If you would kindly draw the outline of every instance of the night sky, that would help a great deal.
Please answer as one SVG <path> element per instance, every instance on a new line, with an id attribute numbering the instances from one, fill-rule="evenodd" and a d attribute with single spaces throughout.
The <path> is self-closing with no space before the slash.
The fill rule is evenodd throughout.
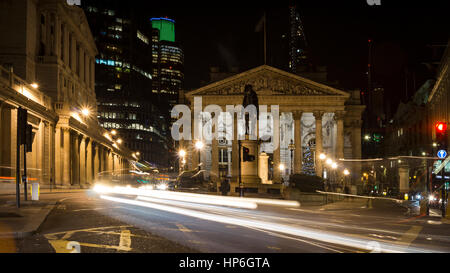
<path id="1" fill-rule="evenodd" d="M 366 74 L 368 54 L 367 42 L 369 38 L 374 41 L 373 56 L 374 80 L 384 86 L 386 91 L 386 103 L 390 105 L 393 113 L 399 102 L 414 94 L 412 74 L 415 78 L 416 91 L 426 79 L 433 76 L 421 63 L 430 59 L 431 55 L 427 51 L 426 44 L 446 44 L 450 34 L 448 17 L 450 5 L 443 1 L 391 1 L 381 0 L 381 6 L 369 6 L 365 0 L 353 1 L 295 1 L 301 16 L 312 60 L 319 65 L 328 65 L 329 79 L 339 81 L 340 86 L 345 89 L 367 89 L 367 78 Z M 237 66 L 243 71 L 263 64 L 263 44 L 262 33 L 255 33 L 255 27 L 265 10 L 267 14 L 268 40 L 268 64 L 272 65 L 281 50 L 278 43 L 281 35 L 290 33 L 286 23 L 288 19 L 288 9 L 290 2 L 284 1 L 261 2 L 257 1 L 218 1 L 198 2 L 192 1 L 156 3 L 155 1 L 143 2 L 146 16 L 153 17 L 167 16 L 176 20 L 176 40 L 181 43 L 185 53 L 185 88 L 189 90 L 200 87 L 204 82 L 209 80 L 209 66 L 219 66 L 225 69 Z M 410 89 L 406 92 L 405 73 L 409 73 Z"/>

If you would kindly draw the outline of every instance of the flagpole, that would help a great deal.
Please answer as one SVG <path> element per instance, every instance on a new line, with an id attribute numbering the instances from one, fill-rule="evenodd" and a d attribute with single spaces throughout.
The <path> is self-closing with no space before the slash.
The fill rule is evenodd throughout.
<path id="1" fill-rule="evenodd" d="M 264 65 L 268 64 L 267 63 L 266 50 L 267 50 L 266 39 L 266 13 L 264 10 Z"/>

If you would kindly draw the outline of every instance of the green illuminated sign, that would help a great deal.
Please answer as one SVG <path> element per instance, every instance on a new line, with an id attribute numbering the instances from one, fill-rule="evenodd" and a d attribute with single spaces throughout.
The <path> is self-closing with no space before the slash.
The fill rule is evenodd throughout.
<path id="1" fill-rule="evenodd" d="M 152 18 L 151 20 L 152 24 L 152 28 L 158 29 L 159 31 L 159 39 L 162 41 L 166 41 L 175 42 L 175 21 L 167 18 Z"/>

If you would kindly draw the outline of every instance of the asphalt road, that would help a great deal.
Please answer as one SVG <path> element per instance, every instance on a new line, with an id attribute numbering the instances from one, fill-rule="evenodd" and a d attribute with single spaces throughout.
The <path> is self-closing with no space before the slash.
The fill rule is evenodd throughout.
<path id="1" fill-rule="evenodd" d="M 89 192 L 69 194 L 51 213 L 37 234 L 18 242 L 19 252 L 64 252 L 77 251 L 84 252 L 191 252 L 224 253 L 230 252 L 243 253 L 293 253 L 388 252 L 450 252 L 450 225 L 442 221 L 437 217 L 419 217 L 412 215 L 410 211 L 390 201 L 375 202 L 372 208 L 366 208 L 364 203 L 333 204 L 322 207 L 287 207 L 259 204 L 257 209 L 239 208 L 160 199 L 137 199 L 135 195 L 115 195 L 111 194 L 100 196 Z"/>

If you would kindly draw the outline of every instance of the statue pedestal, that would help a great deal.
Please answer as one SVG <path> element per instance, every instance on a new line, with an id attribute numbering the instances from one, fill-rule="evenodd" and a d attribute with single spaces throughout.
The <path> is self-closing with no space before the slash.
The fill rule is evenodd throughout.
<path id="1" fill-rule="evenodd" d="M 258 140 L 242 140 L 241 143 L 241 179 L 242 183 L 246 184 L 257 183 L 261 183 L 261 180 L 258 174 L 258 160 L 259 162 L 258 153 L 259 149 L 258 148 Z M 243 154 L 244 147 L 249 148 L 249 155 L 252 155 L 256 158 L 252 161 L 244 161 Z"/>

